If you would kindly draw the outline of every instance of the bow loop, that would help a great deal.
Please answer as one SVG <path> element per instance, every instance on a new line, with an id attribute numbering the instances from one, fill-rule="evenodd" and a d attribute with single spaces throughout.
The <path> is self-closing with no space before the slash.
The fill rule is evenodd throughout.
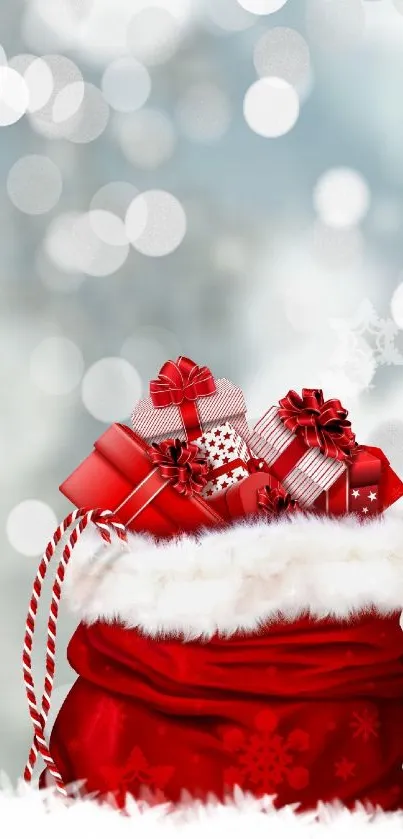
<path id="1" fill-rule="evenodd" d="M 287 512 L 296 512 L 300 510 L 300 508 L 298 504 L 284 488 L 280 486 L 272 489 L 269 485 L 258 489 L 258 507 L 271 515 L 275 516 Z"/>
<path id="2" fill-rule="evenodd" d="M 250 457 L 248 461 L 247 461 L 245 465 L 250 475 L 251 474 L 255 474 L 261 472 L 270 472 L 269 467 L 266 462 L 262 458 Z"/>
<path id="3" fill-rule="evenodd" d="M 150 453 L 151 462 L 157 466 L 163 478 L 171 482 L 174 488 L 180 493 L 188 497 L 196 493 L 200 494 L 207 481 L 208 466 L 207 460 L 200 452 L 198 446 L 192 443 L 185 443 L 177 439 L 170 438 L 159 444 L 153 443 Z"/>
<path id="4" fill-rule="evenodd" d="M 162 366 L 157 379 L 150 381 L 150 394 L 154 407 L 162 408 L 173 405 L 179 406 L 185 401 L 195 402 L 198 398 L 213 395 L 216 391 L 215 381 L 209 368 L 205 366 L 200 367 L 187 357 L 180 356 L 176 362 L 169 360 Z"/>
<path id="5" fill-rule="evenodd" d="M 348 413 L 338 399 L 324 400 L 323 391 L 319 389 L 308 389 L 304 388 L 301 396 L 292 390 L 280 401 L 279 416 L 290 431 L 301 436 L 308 448 L 318 447 L 325 456 L 341 461 L 350 462 L 353 450 L 356 446 L 355 436 L 351 428 L 351 422 L 347 419 Z"/>

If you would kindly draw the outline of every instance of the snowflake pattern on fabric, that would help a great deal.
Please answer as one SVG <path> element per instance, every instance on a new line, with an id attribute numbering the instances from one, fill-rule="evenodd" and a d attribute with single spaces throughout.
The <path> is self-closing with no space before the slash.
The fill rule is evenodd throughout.
<path id="1" fill-rule="evenodd" d="M 305 730 L 295 728 L 288 735 L 282 735 L 278 730 L 278 721 L 276 716 L 269 708 L 257 713 L 254 722 L 254 733 L 248 734 L 237 728 L 227 730 L 223 737 L 225 750 L 236 757 L 236 763 L 228 768 L 224 774 L 224 782 L 231 788 L 236 785 L 257 795 L 274 794 L 280 785 L 286 784 L 294 790 L 299 790 L 308 787 L 310 778 L 308 769 L 296 762 L 296 755 L 309 749 L 309 735 Z"/>
<path id="2" fill-rule="evenodd" d="M 173 766 L 165 765 L 151 765 L 140 748 L 135 746 L 129 756 L 125 766 L 105 766 L 100 773 L 106 784 L 107 789 L 115 795 L 118 806 L 123 807 L 126 795 L 135 790 L 135 795 L 139 789 L 141 800 L 162 803 L 167 800 L 164 794 L 164 790 L 175 771 Z"/>
<path id="3" fill-rule="evenodd" d="M 372 737 L 377 738 L 379 725 L 378 713 L 376 708 L 366 707 L 359 711 L 353 711 L 350 727 L 353 731 L 353 738 L 359 738 L 366 744 Z"/>

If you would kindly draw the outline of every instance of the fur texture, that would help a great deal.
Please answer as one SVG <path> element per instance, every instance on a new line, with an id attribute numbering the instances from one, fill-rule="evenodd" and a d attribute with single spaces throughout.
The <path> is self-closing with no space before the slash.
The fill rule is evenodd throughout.
<path id="1" fill-rule="evenodd" d="M 403 517 L 389 513 L 361 524 L 355 517 L 333 519 L 301 514 L 291 519 L 235 525 L 220 532 L 206 532 L 196 537 L 186 537 L 157 544 L 151 537 L 130 533 L 127 546 L 117 539 L 109 546 L 103 542 L 94 528 L 84 533 L 73 554 L 66 579 L 66 593 L 72 611 L 88 624 L 100 619 L 108 621 L 118 619 L 128 626 L 141 628 L 148 635 L 184 634 L 186 638 L 210 637 L 215 633 L 230 635 L 237 631 L 251 632 L 266 622 L 283 616 L 290 621 L 307 612 L 315 619 L 330 616 L 340 620 L 374 607 L 383 616 L 403 609 Z"/>
<path id="2" fill-rule="evenodd" d="M 214 839 L 230 836 L 239 839 L 250 836 L 254 839 L 265 839 L 272 836 L 276 839 L 355 839 L 395 839 L 403 834 L 403 812 L 392 813 L 374 812 L 360 806 L 352 813 L 340 806 L 319 806 L 316 811 L 298 816 L 291 807 L 276 811 L 269 798 L 259 800 L 239 794 L 236 799 L 224 805 L 212 803 L 206 807 L 193 803 L 169 812 L 165 805 L 153 808 L 142 808 L 133 801 L 128 802 L 128 818 L 105 805 L 101 807 L 90 800 L 82 800 L 68 806 L 51 792 L 41 793 L 21 785 L 18 790 L 0 790 L 0 820 L 5 835 L 28 836 L 32 839 L 68 839 L 72 836 L 94 835 L 100 839 L 108 839 L 112 835 L 117 839 L 134 836 L 138 839 L 200 839 L 204 836 Z"/>

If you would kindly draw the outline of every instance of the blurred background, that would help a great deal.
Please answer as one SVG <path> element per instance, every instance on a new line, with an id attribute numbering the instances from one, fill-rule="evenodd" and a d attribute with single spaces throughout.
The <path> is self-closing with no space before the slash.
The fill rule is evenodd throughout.
<path id="1" fill-rule="evenodd" d="M 31 731 L 21 673 L 21 649 L 30 589 L 41 553 L 59 520 L 71 509 L 57 487 L 90 451 L 95 440 L 112 421 L 128 421 L 131 410 L 165 360 L 183 353 L 244 387 L 251 422 L 292 388 L 321 387 L 348 407 L 359 442 L 380 445 L 403 475 L 403 98 L 403 0 L 3 0 L 0 6 L 1 411 L 0 416 L 1 664 L 0 767 L 14 782 L 25 764 Z M 57 671 L 56 705 L 73 676 L 65 660 L 65 647 L 74 626 L 62 610 Z M 37 678 L 43 669 L 45 613 L 38 626 Z"/>

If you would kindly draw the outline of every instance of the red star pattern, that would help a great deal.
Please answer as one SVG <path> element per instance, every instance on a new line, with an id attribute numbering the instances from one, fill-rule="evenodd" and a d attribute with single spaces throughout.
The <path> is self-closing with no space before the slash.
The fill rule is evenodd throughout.
<path id="1" fill-rule="evenodd" d="M 195 443 L 201 447 L 209 462 L 212 474 L 202 492 L 202 496 L 209 497 L 219 491 L 224 490 L 233 483 L 249 475 L 246 464 L 250 457 L 250 453 L 246 444 L 241 437 L 229 423 L 224 423 L 223 425 L 214 427 L 204 433 Z M 234 468 L 230 468 L 235 459 L 241 463 Z M 214 475 L 214 471 L 220 469 L 221 474 Z"/>
<path id="2" fill-rule="evenodd" d="M 173 766 L 163 765 L 153 765 L 149 763 L 142 750 L 136 745 L 132 750 L 124 766 L 104 766 L 100 771 L 100 775 L 107 790 L 114 794 L 119 807 L 124 807 L 126 795 L 131 794 L 136 797 L 138 790 L 147 795 L 147 789 L 154 796 L 161 798 L 165 788 L 175 771 Z"/>
<path id="3" fill-rule="evenodd" d="M 347 757 L 344 757 L 340 761 L 335 762 L 335 776 L 345 781 L 354 776 L 355 774 L 356 764 L 348 759 Z"/>

